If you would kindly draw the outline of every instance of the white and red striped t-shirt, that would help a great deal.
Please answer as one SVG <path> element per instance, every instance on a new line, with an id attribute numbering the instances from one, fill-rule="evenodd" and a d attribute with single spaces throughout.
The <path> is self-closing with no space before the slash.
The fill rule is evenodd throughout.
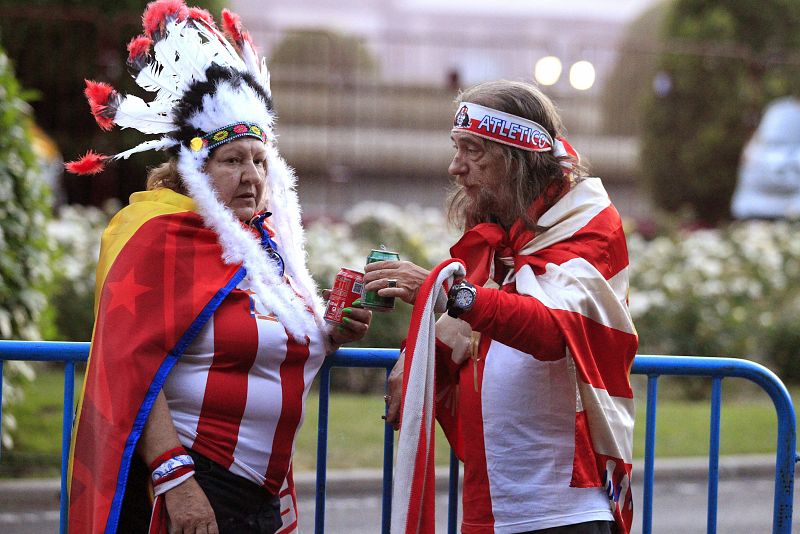
<path id="1" fill-rule="evenodd" d="M 275 317 L 262 314 L 259 297 L 248 290 L 244 282 L 227 296 L 211 318 L 177 363 L 163 386 L 175 427 L 183 445 L 228 468 L 231 472 L 261 485 L 276 496 L 286 478 L 290 466 L 295 438 L 303 419 L 305 401 L 311 384 L 325 357 L 325 347 L 319 342 L 307 344 L 294 341 Z"/>
<path id="2" fill-rule="evenodd" d="M 464 461 L 463 515 L 462 532 L 473 534 L 523 532 L 599 520 L 614 521 L 604 488 L 570 488 L 575 450 L 575 410 L 576 394 L 575 373 L 565 355 L 564 340 L 543 305 L 535 299 L 517 294 L 513 283 L 499 291 L 477 286 L 478 297 L 472 310 L 461 316 L 483 335 L 477 362 L 469 359 L 457 369 L 448 363 L 460 383 L 458 415 L 461 437 L 457 447 Z"/>

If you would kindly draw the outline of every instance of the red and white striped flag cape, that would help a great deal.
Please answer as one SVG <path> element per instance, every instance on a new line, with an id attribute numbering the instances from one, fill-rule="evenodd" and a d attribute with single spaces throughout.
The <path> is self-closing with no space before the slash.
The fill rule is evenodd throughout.
<path id="1" fill-rule="evenodd" d="M 540 233 L 510 231 L 512 256 L 499 258 L 512 270 L 504 283 L 515 283 L 517 292 L 537 299 L 547 307 L 566 340 L 568 357 L 574 365 L 577 386 L 575 455 L 571 487 L 606 487 L 620 534 L 629 532 L 632 522 L 632 496 L 630 488 L 634 407 L 629 374 L 639 340 L 628 310 L 628 256 L 621 220 L 598 178 L 587 178 L 577 184 L 538 219 L 538 224 L 549 229 Z M 461 262 L 451 259 L 437 267 L 427 279 L 417 299 L 411 320 L 404 364 L 404 395 L 393 498 L 392 533 L 433 533 L 435 528 L 433 505 L 433 446 L 435 338 L 433 311 L 438 293 L 444 290 L 442 283 L 460 272 Z M 473 279 L 470 272 L 466 277 L 475 283 L 485 283 Z M 492 265 L 494 256 L 483 254 Z"/>
<path id="2" fill-rule="evenodd" d="M 69 531 L 75 533 L 114 533 L 126 527 L 119 522 L 126 491 L 146 494 L 148 479 L 129 480 L 130 468 L 137 444 L 157 395 L 175 364 L 245 274 L 243 266 L 223 263 L 217 234 L 204 225 L 203 219 L 193 209 L 195 205 L 191 199 L 167 189 L 134 193 L 129 205 L 114 217 L 104 233 L 97 274 L 97 316 L 88 364 L 73 434 L 69 468 Z M 279 533 L 295 532 L 297 525 L 297 505 L 291 471 L 279 494 L 284 525 Z M 157 532 L 167 517 L 156 515 L 155 527 Z M 147 328 L 142 328 L 142 319 L 147 317 Z M 192 279 L 191 289 L 187 289 L 186 280 Z"/>
<path id="3" fill-rule="evenodd" d="M 434 428 L 435 414 L 434 410 L 435 322 L 435 304 L 452 284 L 454 279 L 463 277 L 467 274 L 464 265 L 456 259 L 450 259 L 437 266 L 429 275 L 419 290 L 411 319 L 404 363 L 402 413 L 399 436 L 396 466 L 394 472 L 391 523 L 391 533 L 432 533 L 435 528 L 434 496 L 435 492 L 434 459 L 435 435 Z"/>

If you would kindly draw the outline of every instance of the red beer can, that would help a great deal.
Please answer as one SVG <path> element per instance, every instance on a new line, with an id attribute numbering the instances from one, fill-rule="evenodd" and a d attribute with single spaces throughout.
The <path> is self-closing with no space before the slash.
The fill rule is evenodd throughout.
<path id="1" fill-rule="evenodd" d="M 343 324 L 342 315 L 342 310 L 347 307 L 351 306 L 353 302 L 361 296 L 364 274 L 350 269 L 341 268 L 335 279 L 334 283 L 324 316 L 324 319 L 331 324 Z"/>

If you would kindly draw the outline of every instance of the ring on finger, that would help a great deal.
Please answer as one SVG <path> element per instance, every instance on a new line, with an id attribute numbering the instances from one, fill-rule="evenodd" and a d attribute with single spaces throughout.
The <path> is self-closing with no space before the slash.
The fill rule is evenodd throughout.
<path id="1" fill-rule="evenodd" d="M 387 282 L 387 287 L 390 288 L 396 288 L 397 286 L 397 280 L 395 279 L 388 279 Z"/>

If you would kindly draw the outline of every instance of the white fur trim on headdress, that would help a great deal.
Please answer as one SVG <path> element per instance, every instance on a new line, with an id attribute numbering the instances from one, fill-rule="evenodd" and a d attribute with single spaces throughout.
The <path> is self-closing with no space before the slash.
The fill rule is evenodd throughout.
<path id="1" fill-rule="evenodd" d="M 266 132 L 268 140 L 274 141 L 274 134 L 272 130 L 274 123 L 274 115 L 263 104 L 260 98 L 250 86 L 244 83 L 234 86 L 228 80 L 221 80 L 216 85 L 216 92 L 203 96 L 202 109 L 190 116 L 187 121 L 191 126 L 208 133 L 212 132 L 227 125 L 242 122 L 255 123 Z"/>
<path id="2" fill-rule="evenodd" d="M 264 251 L 255 235 L 243 227 L 231 210 L 222 204 L 212 186 L 210 177 L 202 170 L 208 155 L 208 149 L 194 152 L 185 147 L 181 147 L 178 159 L 178 170 L 189 194 L 194 200 L 206 226 L 217 233 L 223 252 L 223 260 L 230 264 L 242 263 L 247 272 L 246 278 L 252 290 L 261 297 L 267 313 L 272 313 L 295 339 L 302 340 L 307 336 L 312 340 L 321 341 L 321 313 L 309 313 L 304 300 L 297 295 L 278 272 L 274 263 L 268 260 Z M 281 235 L 282 228 L 276 228 L 288 274 L 305 273 L 305 265 L 297 266 L 298 248 L 291 240 Z M 302 292 L 309 296 L 309 304 L 314 302 L 315 285 L 310 287 L 299 280 Z"/>

